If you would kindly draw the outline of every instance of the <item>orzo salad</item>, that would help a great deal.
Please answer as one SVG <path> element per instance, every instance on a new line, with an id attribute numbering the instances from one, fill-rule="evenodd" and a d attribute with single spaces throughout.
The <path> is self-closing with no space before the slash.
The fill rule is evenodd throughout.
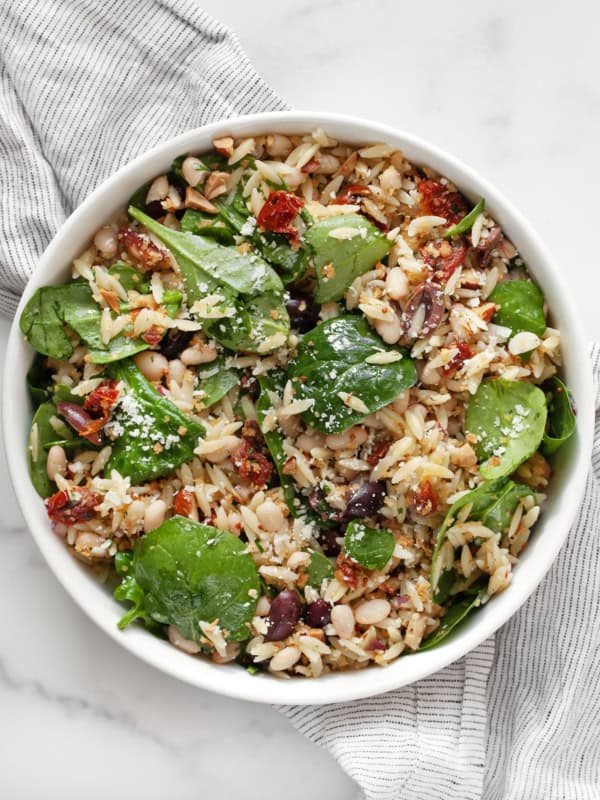
<path id="1" fill-rule="evenodd" d="M 327 672 L 388 664 L 402 655 L 437 646 L 470 613 L 510 586 L 512 569 L 526 545 L 551 483 L 553 454 L 574 433 L 575 417 L 569 392 L 560 378 L 560 332 L 549 325 L 545 298 L 513 245 L 480 200 L 471 202 L 447 179 L 381 142 L 353 147 L 316 130 L 308 134 L 215 138 L 211 152 L 180 155 L 167 171 L 139 189 L 125 208 L 97 231 L 89 247 L 73 263 L 70 283 L 38 289 L 22 312 L 20 327 L 37 354 L 27 376 L 34 412 L 28 450 L 32 483 L 44 500 L 53 529 L 75 556 L 102 573 L 124 606 L 120 628 L 137 621 L 184 652 L 282 676 L 316 677 Z"/>

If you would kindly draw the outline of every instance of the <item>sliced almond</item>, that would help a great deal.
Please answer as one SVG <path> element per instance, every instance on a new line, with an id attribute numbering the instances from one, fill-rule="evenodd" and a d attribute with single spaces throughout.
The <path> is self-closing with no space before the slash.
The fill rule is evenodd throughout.
<path id="1" fill-rule="evenodd" d="M 213 145 L 217 152 L 224 156 L 229 158 L 232 154 L 234 149 L 234 141 L 232 137 L 228 136 L 224 137 L 213 139 Z"/>
<path id="2" fill-rule="evenodd" d="M 229 178 L 229 174 L 225 172 L 214 171 L 209 174 L 204 185 L 204 192 L 206 197 L 210 200 L 227 193 L 227 183 Z"/>
<path id="3" fill-rule="evenodd" d="M 217 214 L 218 210 L 206 197 L 193 188 L 188 186 L 186 190 L 185 199 L 185 204 L 186 208 L 190 208 L 212 214 Z"/>

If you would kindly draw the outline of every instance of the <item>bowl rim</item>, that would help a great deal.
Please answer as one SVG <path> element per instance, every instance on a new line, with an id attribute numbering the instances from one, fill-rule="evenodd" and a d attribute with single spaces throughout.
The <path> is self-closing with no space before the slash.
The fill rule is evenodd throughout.
<path id="1" fill-rule="evenodd" d="M 199 141 L 231 133 L 237 136 L 277 131 L 285 133 L 304 132 L 320 127 L 345 140 L 398 142 L 401 147 L 423 154 L 422 163 L 428 163 L 453 180 L 467 195 L 476 192 L 490 200 L 496 216 L 509 218 L 511 238 L 515 230 L 537 259 L 531 270 L 545 291 L 550 283 L 563 317 L 561 328 L 567 331 L 571 351 L 587 354 L 588 350 L 575 307 L 553 259 L 529 223 L 506 197 L 466 164 L 421 137 L 384 124 L 354 116 L 311 111 L 281 111 L 232 117 L 187 131 L 162 142 L 126 164 L 95 189 L 63 223 L 41 257 L 23 293 L 10 332 L 5 360 L 2 410 L 3 432 L 10 478 L 29 531 L 57 579 L 88 617 L 113 639 L 130 652 L 169 675 L 206 690 L 236 698 L 258 702 L 303 705 L 333 703 L 368 697 L 410 684 L 435 673 L 474 649 L 512 616 L 541 582 L 563 545 L 582 498 L 591 455 L 594 412 L 592 375 L 589 360 L 578 362 L 577 385 L 578 428 L 568 474 L 561 479 L 559 507 L 542 547 L 536 547 L 536 559 L 529 565 L 527 575 L 519 573 L 512 586 L 488 604 L 478 618 L 437 649 L 397 660 L 381 670 L 374 668 L 329 674 L 318 679 L 278 680 L 269 675 L 250 676 L 237 666 L 216 666 L 206 659 L 193 659 L 141 629 L 118 630 L 115 623 L 117 617 L 96 594 L 92 603 L 86 601 L 99 589 L 38 514 L 42 505 L 30 486 L 21 425 L 15 423 L 15 416 L 31 420 L 20 382 L 12 379 L 23 371 L 23 342 L 18 323 L 23 307 L 38 285 L 57 282 L 57 274 L 67 266 L 62 254 L 80 223 L 93 218 L 93 213 L 128 182 L 145 174 L 139 185 L 158 173 L 150 164 L 182 152 L 200 151 Z"/>

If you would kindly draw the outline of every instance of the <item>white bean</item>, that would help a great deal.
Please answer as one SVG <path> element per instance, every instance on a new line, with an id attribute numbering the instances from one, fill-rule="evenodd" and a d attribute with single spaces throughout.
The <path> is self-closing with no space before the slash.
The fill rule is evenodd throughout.
<path id="1" fill-rule="evenodd" d="M 193 346 L 186 349 L 180 354 L 180 359 L 184 365 L 189 366 L 197 365 L 214 361 L 217 357 L 218 354 L 215 345 L 206 345 L 202 346 Z"/>
<path id="2" fill-rule="evenodd" d="M 134 524 L 140 523 L 143 519 L 145 514 L 146 507 L 143 501 L 139 500 L 133 500 L 127 509 L 127 520 Z"/>
<path id="3" fill-rule="evenodd" d="M 169 364 L 166 358 L 160 353 L 152 351 L 145 351 L 137 354 L 134 359 L 135 364 L 145 377 L 150 381 L 160 381 L 162 377 L 166 374 L 169 368 Z"/>
<path id="4" fill-rule="evenodd" d="M 196 654 L 200 652 L 201 648 L 195 641 L 186 639 L 178 628 L 173 625 L 168 625 L 168 636 L 170 643 L 187 654 Z"/>
<path id="5" fill-rule="evenodd" d="M 367 440 L 368 436 L 367 431 L 362 426 L 355 426 L 342 433 L 336 434 L 331 434 L 326 437 L 326 446 L 332 450 L 341 450 L 350 449 L 355 450 Z"/>
<path id="6" fill-rule="evenodd" d="M 301 651 L 296 646 L 287 646 L 274 655 L 269 664 L 269 669 L 274 672 L 288 670 L 297 663 L 301 656 Z"/>
<path id="7" fill-rule="evenodd" d="M 398 267 L 396 267 L 389 270 L 386 277 L 385 286 L 386 292 L 389 297 L 394 300 L 401 300 L 407 297 L 409 289 L 407 277 L 402 269 Z"/>
<path id="8" fill-rule="evenodd" d="M 157 528 L 163 523 L 167 508 L 166 504 L 163 500 L 159 499 L 148 505 L 145 511 L 144 518 L 144 530 L 148 532 Z"/>
<path id="9" fill-rule="evenodd" d="M 161 175 L 156 178 L 149 187 L 146 197 L 146 204 L 150 204 L 150 203 L 163 200 L 168 196 L 169 190 L 169 182 L 166 175 Z"/>
<path id="10" fill-rule="evenodd" d="M 311 558 L 310 553 L 301 551 L 296 551 L 288 558 L 287 565 L 291 570 L 296 570 L 308 564 Z"/>
<path id="11" fill-rule="evenodd" d="M 226 645 L 225 654 L 221 655 L 215 651 L 211 654 L 211 660 L 218 664 L 223 664 L 228 663 L 236 659 L 240 655 L 241 647 L 238 642 L 231 642 Z"/>
<path id="12" fill-rule="evenodd" d="M 391 610 L 391 605 L 386 599 L 373 599 L 362 603 L 356 608 L 355 615 L 357 622 L 362 625 L 374 625 L 384 620 L 389 614 Z"/>
<path id="13" fill-rule="evenodd" d="M 186 368 L 182 361 L 178 359 L 173 360 L 169 361 L 168 366 L 169 379 L 173 381 L 178 384 L 181 384 L 184 378 Z"/>
<path id="14" fill-rule="evenodd" d="M 65 476 L 67 466 L 67 459 L 64 449 L 59 445 L 54 445 L 49 449 L 47 456 L 46 470 L 49 480 L 54 481 L 57 475 Z"/>
<path id="15" fill-rule="evenodd" d="M 185 180 L 190 186 L 195 187 L 205 179 L 208 173 L 200 159 L 190 156 L 185 159 L 182 164 L 182 173 Z"/>
<path id="16" fill-rule="evenodd" d="M 384 320 L 374 319 L 373 324 L 376 330 L 386 344 L 394 344 L 400 339 L 402 331 L 400 321 L 396 314 L 391 314 L 389 319 Z"/>
<path id="17" fill-rule="evenodd" d="M 102 228 L 95 234 L 93 242 L 102 257 L 106 259 L 110 259 L 116 256 L 118 248 L 118 241 L 116 233 L 109 225 Z"/>
<path id="18" fill-rule="evenodd" d="M 272 134 L 267 136 L 266 143 L 266 147 L 268 154 L 272 157 L 287 157 L 292 149 L 292 142 L 288 137 L 280 134 Z"/>
<path id="19" fill-rule="evenodd" d="M 354 615 L 350 606 L 345 604 L 334 606 L 331 612 L 331 622 L 339 638 L 344 639 L 349 639 L 353 636 L 355 624 Z"/>
<path id="20" fill-rule="evenodd" d="M 280 508 L 271 500 L 267 498 L 256 510 L 256 515 L 262 528 L 268 531 L 275 532 L 281 530 L 285 523 L 285 518 Z"/>
<path id="21" fill-rule="evenodd" d="M 522 331 L 511 338 L 508 345 L 508 349 L 512 355 L 519 355 L 533 350 L 539 346 L 540 342 L 540 338 L 534 333 L 527 331 Z"/>
<path id="22" fill-rule="evenodd" d="M 256 608 L 256 615 L 263 617 L 268 615 L 270 611 L 271 603 L 268 597 L 262 595 L 258 600 Z"/>

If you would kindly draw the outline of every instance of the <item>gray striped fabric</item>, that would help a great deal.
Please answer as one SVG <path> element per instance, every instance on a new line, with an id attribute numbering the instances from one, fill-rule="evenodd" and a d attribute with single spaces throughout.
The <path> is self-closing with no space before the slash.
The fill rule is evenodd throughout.
<path id="1" fill-rule="evenodd" d="M 285 104 L 255 72 L 232 32 L 201 10 L 196 0 L 1 0 L 0 5 L 0 169 L 4 207 L 0 219 L 0 312 L 13 313 L 21 292 L 40 254 L 67 215 L 99 184 L 123 164 L 163 140 L 180 132 L 231 115 L 287 108 Z"/>
<path id="2" fill-rule="evenodd" d="M 11 314 L 36 260 L 66 216 L 93 188 L 128 160 L 167 137 L 218 118 L 252 111 L 284 109 L 285 105 L 254 71 L 232 33 L 201 10 L 193 0 L 37 0 L 4 0 L 0 6 L 0 169 L 5 207 L 0 218 L 0 310 Z M 519 614 L 492 639 L 440 673 L 405 689 L 361 702 L 317 708 L 282 708 L 299 731 L 329 751 L 360 786 L 364 797 L 381 800 L 460 800 L 583 799 L 600 797 L 599 649 L 600 639 L 598 545 L 600 433 L 598 429 L 594 465 L 580 519 L 552 572 Z M 600 350 L 593 353 L 595 373 L 600 376 Z M 144 24 L 132 24 L 132 12 Z"/>

